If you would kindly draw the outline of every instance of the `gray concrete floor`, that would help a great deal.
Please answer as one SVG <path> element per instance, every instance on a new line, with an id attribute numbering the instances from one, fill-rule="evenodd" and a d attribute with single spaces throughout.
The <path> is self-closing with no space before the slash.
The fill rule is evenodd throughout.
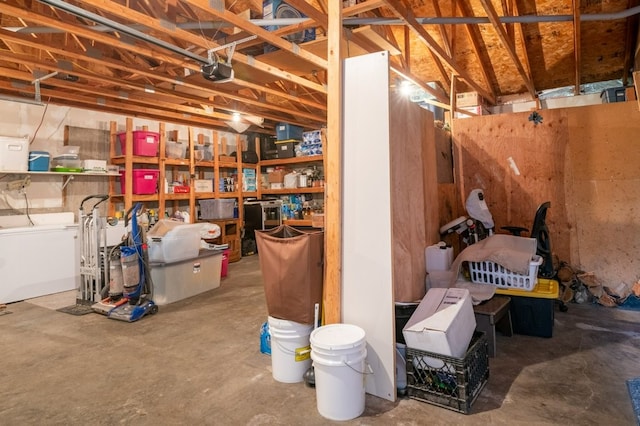
<path id="1" fill-rule="evenodd" d="M 258 258 L 252 256 L 230 265 L 229 275 L 219 289 L 160 308 L 160 312 L 135 323 L 118 322 L 96 314 L 77 316 L 57 312 L 43 300 L 12 303 L 6 309 L 12 313 L 0 316 L 0 424 L 92 425 L 97 424 L 153 425 L 162 424 L 264 425 L 331 424 L 317 412 L 315 390 L 302 384 L 284 384 L 272 380 L 270 357 L 259 352 L 259 328 L 267 317 Z M 567 313 L 556 312 L 554 336 L 550 339 L 518 335 L 510 337 L 498 335 L 498 357 L 490 359 L 490 378 L 468 416 L 411 399 L 401 399 L 393 403 L 367 395 L 365 413 L 359 418 L 343 423 L 358 425 L 489 424 L 535 424 L 632 425 L 635 419 L 625 383 L 626 379 L 640 376 L 640 313 L 589 305 L 571 304 Z"/>

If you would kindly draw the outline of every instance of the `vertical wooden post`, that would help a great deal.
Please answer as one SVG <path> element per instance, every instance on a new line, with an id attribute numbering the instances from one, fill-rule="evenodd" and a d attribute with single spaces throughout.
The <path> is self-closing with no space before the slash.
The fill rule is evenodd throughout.
<path id="1" fill-rule="evenodd" d="M 110 122 L 109 151 L 109 156 L 110 162 L 116 155 L 116 145 L 119 141 L 117 134 L 117 124 L 114 120 Z M 116 177 L 110 176 L 109 179 L 109 194 L 115 194 L 121 190 L 117 186 Z M 114 217 L 116 210 L 115 207 L 116 203 L 112 199 L 109 204 L 108 212 L 108 216 Z"/>
<path id="2" fill-rule="evenodd" d="M 196 178 L 195 173 L 196 170 L 195 165 L 195 150 L 196 138 L 194 138 L 194 131 L 193 127 L 189 126 L 188 129 L 188 137 L 190 149 L 189 174 L 189 180 L 188 185 L 190 186 L 189 201 L 189 208 L 191 223 L 195 223 L 197 218 L 195 202 L 195 184 L 194 179 Z M 202 142 L 200 140 L 198 143 Z M 199 137 L 202 135 L 198 135 Z"/>
<path id="3" fill-rule="evenodd" d="M 133 120 L 129 116 L 126 120 L 126 145 L 124 153 L 125 157 L 125 184 L 124 207 L 125 212 L 131 208 L 133 204 L 132 187 L 133 189 L 133 134 L 132 136 L 133 128 Z"/>
<path id="4" fill-rule="evenodd" d="M 342 94 L 343 58 L 341 42 L 342 30 L 342 1 L 330 1 L 328 7 L 328 50 L 327 54 L 328 62 L 328 87 L 327 106 L 328 116 L 326 145 L 324 149 L 325 181 L 325 271 L 323 303 L 323 312 L 324 324 L 337 323 L 341 321 L 342 246 L 341 204 L 342 180 L 341 174 L 342 164 L 342 123 L 343 111 Z"/>

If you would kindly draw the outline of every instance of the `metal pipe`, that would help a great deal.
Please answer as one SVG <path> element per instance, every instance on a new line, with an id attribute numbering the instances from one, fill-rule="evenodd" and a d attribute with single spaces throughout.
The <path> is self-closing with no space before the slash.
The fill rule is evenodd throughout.
<path id="1" fill-rule="evenodd" d="M 187 57 L 204 64 L 208 63 L 207 58 L 202 57 L 189 51 L 168 43 L 127 26 L 111 20 L 60 0 L 37 0 L 43 3 L 67 12 L 79 17 L 93 21 L 106 26 L 116 31 L 126 34 L 130 36 L 150 43 L 178 54 Z"/>
<path id="2" fill-rule="evenodd" d="M 515 24 L 563 22 L 573 22 L 573 15 L 521 15 L 519 16 L 505 16 L 499 17 L 500 22 L 506 24 Z M 488 17 L 424 17 L 416 19 L 421 25 L 485 24 L 490 24 Z M 580 21 L 601 21 L 623 19 L 640 14 L 640 5 L 622 11 L 603 14 L 580 14 Z M 98 15 L 94 16 L 110 23 L 102 23 L 90 17 L 85 16 L 66 10 L 70 13 L 93 20 L 103 25 L 88 27 L 92 30 L 102 32 L 115 31 L 115 25 L 122 27 L 118 31 L 122 32 L 142 30 L 148 27 L 140 24 L 125 26 L 109 20 Z M 343 25 L 347 26 L 364 25 L 405 25 L 403 20 L 396 18 L 344 18 Z M 279 18 L 275 19 L 257 19 L 249 20 L 252 24 L 263 27 L 268 26 L 283 26 L 294 25 L 306 22 L 310 18 Z M 187 22 L 175 24 L 177 28 L 188 30 L 208 30 L 231 26 L 227 23 L 215 22 Z M 32 27 L 3 27 L 11 31 L 37 34 L 42 33 L 61 33 L 66 31 L 40 26 Z M 58 0 L 38 0 L 56 7 L 58 3 L 74 7 Z M 186 56 L 192 57 L 191 52 L 183 51 Z M 94 15 L 82 9 L 77 8 L 87 14 Z"/>

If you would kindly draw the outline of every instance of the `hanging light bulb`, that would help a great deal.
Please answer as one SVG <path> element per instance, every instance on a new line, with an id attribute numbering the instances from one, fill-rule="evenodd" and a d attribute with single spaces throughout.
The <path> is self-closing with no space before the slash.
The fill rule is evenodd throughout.
<path id="1" fill-rule="evenodd" d="M 405 96 L 409 96 L 413 90 L 412 83 L 406 80 L 403 80 L 400 84 L 400 93 Z"/>
<path id="2" fill-rule="evenodd" d="M 235 122 L 239 122 L 240 120 L 240 113 L 236 112 L 235 111 L 232 115 L 232 120 Z"/>

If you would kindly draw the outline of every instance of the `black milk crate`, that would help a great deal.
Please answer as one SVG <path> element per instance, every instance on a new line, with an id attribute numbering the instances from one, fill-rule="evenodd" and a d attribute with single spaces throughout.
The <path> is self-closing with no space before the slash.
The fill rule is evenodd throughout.
<path id="1" fill-rule="evenodd" d="M 484 387 L 489 377 L 488 343 L 483 333 L 476 330 L 464 358 L 457 358 L 407 347 L 406 351 L 407 371 L 407 393 L 410 398 L 418 400 L 466 414 L 470 412 L 471 407 Z"/>

